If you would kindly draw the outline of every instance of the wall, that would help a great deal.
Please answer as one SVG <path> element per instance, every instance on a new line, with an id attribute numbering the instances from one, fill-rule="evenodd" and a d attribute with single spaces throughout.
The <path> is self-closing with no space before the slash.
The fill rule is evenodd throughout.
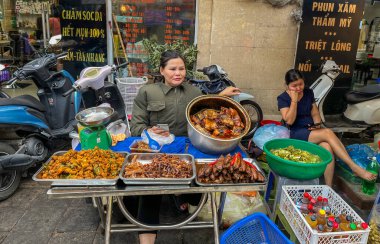
<path id="1" fill-rule="evenodd" d="M 198 47 L 199 51 L 197 67 L 200 68 L 212 64 L 219 64 L 226 70 L 232 80 L 244 91 L 253 95 L 262 108 L 266 119 L 276 119 L 280 117 L 277 108 L 277 102 L 276 98 L 284 89 L 284 73 L 293 66 L 297 35 L 298 31 L 297 24 L 290 15 L 292 10 L 296 8 L 296 5 L 289 5 L 280 8 L 274 7 L 264 0 L 198 0 L 199 15 L 198 30 Z"/>

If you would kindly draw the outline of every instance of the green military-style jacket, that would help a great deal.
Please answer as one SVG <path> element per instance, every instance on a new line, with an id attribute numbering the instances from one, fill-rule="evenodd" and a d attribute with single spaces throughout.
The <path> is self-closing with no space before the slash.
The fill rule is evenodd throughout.
<path id="1" fill-rule="evenodd" d="M 170 132 L 176 136 L 187 136 L 186 106 L 194 98 L 202 95 L 202 92 L 197 88 L 186 82 L 177 87 L 172 87 L 168 86 L 163 83 L 148 84 L 140 88 L 138 94 L 135 99 L 132 112 L 131 131 L 132 136 L 140 136 L 144 129 L 160 124 L 168 124 Z"/>

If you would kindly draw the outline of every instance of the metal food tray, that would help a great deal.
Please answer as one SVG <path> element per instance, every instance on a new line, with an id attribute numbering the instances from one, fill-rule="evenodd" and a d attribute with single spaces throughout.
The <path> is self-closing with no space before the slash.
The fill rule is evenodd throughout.
<path id="1" fill-rule="evenodd" d="M 140 139 L 137 139 L 132 142 L 132 143 L 129 147 L 129 148 L 132 154 L 133 153 L 159 153 L 162 148 L 162 144 L 158 150 L 148 149 L 140 149 L 132 147 L 135 146 L 133 145 L 140 141 L 144 141 Z"/>
<path id="2" fill-rule="evenodd" d="M 256 167 L 258 171 L 262 174 L 264 178 L 264 182 L 248 183 L 228 183 L 224 184 L 210 183 L 203 183 L 198 181 L 197 172 L 196 173 L 195 181 L 197 185 L 202 186 L 237 186 L 242 185 L 240 186 L 253 185 L 265 185 L 267 181 L 267 179 L 264 172 L 262 170 L 257 164 L 255 160 L 251 158 L 244 158 L 242 159 L 248 162 L 249 162 Z M 197 159 L 195 163 L 197 165 L 203 166 L 203 164 L 207 163 L 211 163 L 218 159 Z M 196 169 L 198 169 L 197 166 Z"/>
<path id="3" fill-rule="evenodd" d="M 193 175 L 189 178 L 125 178 L 124 175 L 125 167 L 132 162 L 133 157 L 137 155 L 137 161 L 143 164 L 147 164 L 151 162 L 154 156 L 160 154 L 164 153 L 132 153 L 127 156 L 119 176 L 122 181 L 127 185 L 185 185 L 190 184 L 195 179 L 196 175 L 196 171 L 195 167 L 194 158 L 191 154 L 169 154 L 179 156 L 180 160 L 184 160 L 188 162 L 192 165 Z"/>
<path id="4" fill-rule="evenodd" d="M 52 159 L 53 156 L 60 156 L 64 155 L 67 151 L 59 151 L 54 153 L 42 167 L 34 174 L 32 178 L 34 181 L 43 182 L 52 182 L 52 185 L 59 186 L 112 186 L 116 185 L 117 181 L 120 178 L 117 176 L 113 179 L 41 179 L 36 177 L 41 173 L 45 166 L 45 165 L 49 164 Z M 114 151 L 115 153 L 119 153 L 125 156 L 125 158 L 128 154 L 128 152 L 118 152 Z"/>

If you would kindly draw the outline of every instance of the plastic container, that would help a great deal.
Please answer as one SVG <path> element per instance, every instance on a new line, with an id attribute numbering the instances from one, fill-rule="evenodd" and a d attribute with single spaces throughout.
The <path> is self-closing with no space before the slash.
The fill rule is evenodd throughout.
<path id="1" fill-rule="evenodd" d="M 278 228 L 267 216 L 261 213 L 255 213 L 244 218 L 237 222 L 224 232 L 221 238 L 220 244 L 236 244 L 249 243 L 254 244 L 269 243 L 273 243 L 280 244 L 284 243 L 288 244 L 292 243 Z"/>
<path id="2" fill-rule="evenodd" d="M 137 148 L 137 143 L 141 141 L 144 141 L 142 140 L 137 139 L 133 141 L 129 147 L 131 153 L 156 153 L 161 152 L 159 151 L 163 148 L 162 147 L 161 145 L 160 148 L 156 150 L 150 149 L 141 149 Z"/>
<path id="3" fill-rule="evenodd" d="M 323 148 L 315 144 L 301 140 L 289 139 L 281 138 L 283 139 L 274 139 L 265 143 L 263 148 L 266 154 L 266 158 L 269 165 L 272 170 L 278 175 L 293 179 L 307 180 L 312 179 L 319 178 L 324 172 L 326 168 L 328 163 L 332 162 L 332 156 L 330 152 Z M 291 145 L 298 149 L 304 150 L 316 155 L 317 155 L 322 159 L 322 163 L 301 163 L 283 159 L 271 153 L 270 150 L 273 149 L 285 148 Z"/>
<path id="4" fill-rule="evenodd" d="M 260 123 L 261 126 L 263 126 L 267 124 L 269 124 L 282 125 L 281 122 L 272 120 L 262 120 Z"/>
<path id="5" fill-rule="evenodd" d="M 307 243 L 312 244 L 323 243 L 327 244 L 346 243 L 367 243 L 370 229 L 352 231 L 319 233 L 311 228 L 306 221 L 301 212 L 296 210 L 295 202 L 302 198 L 304 192 L 306 191 L 313 195 L 320 195 L 328 199 L 331 207 L 331 211 L 336 217 L 343 213 L 351 216 L 354 222 L 364 222 L 358 214 L 330 187 L 325 185 L 303 185 L 295 186 L 288 185 L 282 187 L 282 193 L 280 203 L 280 209 L 283 214 L 292 228 L 300 243 Z"/>
<path id="6" fill-rule="evenodd" d="M 147 83 L 148 80 L 147 77 L 143 77 L 139 78 L 135 77 L 127 77 L 125 78 L 115 78 L 118 87 L 120 91 L 124 101 L 126 114 L 128 115 L 132 114 L 132 111 L 134 99 L 137 95 L 139 90 L 143 85 Z"/>

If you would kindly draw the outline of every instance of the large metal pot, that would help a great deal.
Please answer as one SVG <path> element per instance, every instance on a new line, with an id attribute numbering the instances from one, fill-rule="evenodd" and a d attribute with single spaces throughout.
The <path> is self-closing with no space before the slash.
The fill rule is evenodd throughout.
<path id="1" fill-rule="evenodd" d="M 186 112 L 187 125 L 188 135 L 191 142 L 197 149 L 205 153 L 210 154 L 221 154 L 230 152 L 234 150 L 241 140 L 249 131 L 251 122 L 248 114 L 245 110 L 239 103 L 228 97 L 215 95 L 203 95 L 205 96 L 200 96 L 194 99 L 187 105 Z M 197 130 L 193 125 L 191 121 L 190 116 L 206 108 L 220 110 L 221 106 L 232 108 L 236 110 L 245 126 L 246 126 L 242 134 L 238 137 L 231 139 L 224 139 L 214 138 L 204 134 Z"/>

